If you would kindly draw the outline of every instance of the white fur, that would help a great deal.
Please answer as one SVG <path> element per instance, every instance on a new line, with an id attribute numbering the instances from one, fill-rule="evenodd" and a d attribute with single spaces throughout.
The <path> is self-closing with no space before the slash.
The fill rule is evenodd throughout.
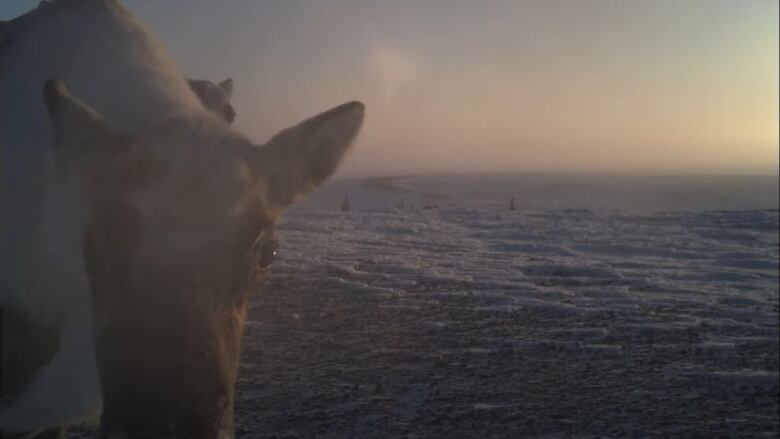
<path id="1" fill-rule="evenodd" d="M 158 121 L 174 114 L 205 112 L 174 64 L 147 30 L 134 21 L 114 0 L 53 0 L 45 6 L 5 25 L 0 36 L 0 207 L 0 306 L 17 306 L 44 322 L 52 322 L 64 317 L 59 351 L 51 363 L 42 370 L 20 398 L 0 414 L 0 429 L 6 432 L 27 431 L 59 424 L 90 413 L 99 408 L 99 396 L 94 359 L 88 283 L 83 266 L 81 246 L 87 211 L 55 172 L 50 144 L 51 138 L 42 92 L 44 82 L 51 78 L 60 78 L 73 93 L 100 113 L 112 129 L 123 134 L 147 130 Z"/>
<path id="2" fill-rule="evenodd" d="M 363 104 L 351 101 L 275 135 L 261 151 L 207 112 L 176 67 L 149 32 L 135 22 L 114 0 L 52 0 L 29 14 L 0 27 L 0 254 L 0 306 L 20 308 L 37 320 L 60 328 L 60 349 L 11 407 L 0 412 L 0 432 L 28 432 L 65 423 L 100 408 L 94 351 L 90 293 L 82 255 L 82 246 L 89 208 L 55 167 L 51 132 L 42 93 L 45 80 L 58 77 L 72 93 L 102 117 L 111 132 L 143 137 L 161 161 L 177 164 L 153 187 L 139 192 L 133 201 L 152 223 L 160 214 L 158 252 L 151 248 L 151 257 L 167 254 L 165 250 L 204 252 L 214 238 L 226 242 L 224 237 L 194 233 L 201 223 L 208 225 L 224 220 L 222 213 L 236 211 L 248 197 L 266 197 L 267 207 L 275 215 L 300 196 L 310 191 L 332 173 L 359 130 L 363 119 Z M 172 211 L 189 219 L 186 227 L 169 230 L 165 214 Z M 183 183 L 189 196 L 179 197 Z M 197 197 L 193 197 L 191 184 L 198 187 Z M 160 132 L 160 122 L 166 119 L 164 132 Z M 225 83 L 225 94 L 233 87 Z M 249 172 L 250 163 L 258 167 Z M 265 173 L 262 179 L 254 171 Z"/>

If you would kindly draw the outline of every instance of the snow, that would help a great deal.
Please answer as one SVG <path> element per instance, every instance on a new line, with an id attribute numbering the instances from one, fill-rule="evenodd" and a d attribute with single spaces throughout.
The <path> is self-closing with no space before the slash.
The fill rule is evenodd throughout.
<path id="1" fill-rule="evenodd" d="M 598 180 L 599 197 L 566 193 L 584 190 L 566 179 L 558 182 L 559 199 L 592 201 L 568 207 L 508 209 L 508 198 L 513 192 L 518 206 L 531 204 L 521 194 L 528 178 L 486 177 L 413 177 L 377 182 L 337 181 L 285 215 L 278 229 L 283 245 L 266 290 L 255 297 L 246 336 L 236 409 L 238 437 L 605 437 L 776 436 L 778 432 L 778 217 L 776 179 L 739 180 L 735 188 L 713 180 L 680 185 L 670 204 L 661 202 L 668 185 L 664 179 L 642 178 L 641 190 L 658 210 L 639 202 L 622 210 L 604 201 L 611 193 L 638 190 L 622 178 Z M 695 203 L 708 190 L 717 193 L 725 188 L 735 198 L 717 197 L 718 203 Z M 353 211 L 343 213 L 337 208 L 348 193 Z M 693 208 L 680 208 L 689 187 Z M 393 184 L 403 185 L 403 191 L 386 187 Z M 739 188 L 751 187 L 748 198 Z"/>

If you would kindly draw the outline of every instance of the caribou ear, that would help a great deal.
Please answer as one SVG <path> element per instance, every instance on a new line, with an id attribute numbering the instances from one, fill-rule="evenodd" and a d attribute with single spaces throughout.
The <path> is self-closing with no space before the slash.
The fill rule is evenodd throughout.
<path id="1" fill-rule="evenodd" d="M 336 170 L 345 153 L 359 132 L 364 116 L 364 105 L 359 102 L 351 102 L 332 109 L 285 130 L 275 136 L 259 150 L 258 165 L 260 174 L 268 180 L 268 203 L 273 207 L 280 210 L 291 204 L 317 187 Z"/>
<path id="2" fill-rule="evenodd" d="M 59 160 L 80 160 L 92 155 L 94 150 L 111 148 L 111 136 L 101 116 L 86 104 L 72 95 L 60 80 L 50 80 L 45 83 L 44 90 L 44 95 L 49 116 L 53 138 L 53 145 Z"/>
<path id="3" fill-rule="evenodd" d="M 228 97 L 232 97 L 233 91 L 233 80 L 232 78 L 228 78 L 218 84 L 219 87 L 225 92 Z"/>
<path id="4" fill-rule="evenodd" d="M 113 196 L 119 191 L 131 189 L 143 183 L 153 176 L 166 170 L 151 158 L 132 148 L 129 139 L 110 130 L 100 115 L 86 104 L 72 95 L 60 80 L 48 80 L 44 87 L 44 95 L 51 125 L 52 139 L 57 165 L 63 172 L 71 172 L 82 181 L 84 190 L 99 202 L 104 195 Z"/>

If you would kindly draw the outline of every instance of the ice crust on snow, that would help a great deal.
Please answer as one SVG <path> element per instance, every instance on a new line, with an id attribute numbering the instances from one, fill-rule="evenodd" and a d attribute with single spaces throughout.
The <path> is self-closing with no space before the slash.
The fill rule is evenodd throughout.
<path id="1" fill-rule="evenodd" d="M 562 435 L 682 437 L 728 433 L 737 438 L 776 433 L 778 343 L 779 227 L 776 180 L 738 183 L 729 196 L 696 198 L 718 186 L 699 181 L 681 187 L 669 202 L 670 184 L 642 180 L 639 188 L 601 182 L 560 191 L 544 189 L 524 198 L 519 191 L 544 185 L 527 179 L 408 177 L 396 181 L 404 190 L 378 190 L 355 181 L 336 181 L 287 214 L 278 227 L 283 246 L 270 279 L 270 292 L 258 299 L 251 317 L 263 321 L 248 333 L 249 352 L 269 349 L 286 358 L 280 369 L 254 362 L 246 369 L 270 375 L 267 392 L 250 391 L 238 419 L 255 419 L 254 401 L 267 408 L 267 398 L 296 398 L 299 387 L 285 380 L 303 380 L 320 389 L 312 398 L 349 386 L 360 395 L 373 379 L 384 383 L 386 395 L 369 397 L 372 402 L 324 405 L 315 413 L 360 413 L 359 419 L 396 419 L 377 431 L 372 422 L 347 422 L 332 432 L 393 438 L 411 430 L 423 437 L 450 432 L 495 437 Z M 317 354 L 296 356 L 283 342 L 274 350 L 282 329 L 294 323 L 296 330 L 284 343 L 302 343 Z M 262 424 L 283 427 L 284 411 L 263 414 Z M 277 308 L 303 309 L 298 319 L 273 314 Z M 348 193 L 353 211 L 340 212 L 337 205 Z M 286 378 L 290 360 L 307 370 Z M 508 195 L 515 194 L 518 210 L 508 211 Z M 304 395 L 300 407 L 321 406 Z M 608 194 L 572 194 L 567 192 L 605 190 Z M 650 197 L 651 203 L 634 200 L 636 193 Z M 315 427 L 321 418 L 303 416 Z M 543 195 L 552 195 L 554 202 L 543 205 Z M 466 421 L 493 416 L 488 423 Z M 561 407 L 581 407 L 574 414 Z M 489 429 L 509 425 L 503 433 Z M 458 421 L 446 416 L 457 411 Z M 714 422 L 719 415 L 729 423 Z M 573 383 L 566 376 L 582 377 Z"/>

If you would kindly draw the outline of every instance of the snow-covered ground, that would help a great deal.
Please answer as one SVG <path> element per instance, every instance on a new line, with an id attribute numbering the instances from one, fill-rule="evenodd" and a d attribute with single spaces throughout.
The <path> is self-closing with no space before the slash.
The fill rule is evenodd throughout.
<path id="1" fill-rule="evenodd" d="M 279 229 L 283 246 L 265 291 L 255 297 L 246 334 L 236 406 L 238 437 L 407 438 L 624 437 L 778 437 L 778 242 L 777 179 L 650 178 L 473 176 L 469 177 L 424 177 L 335 182 L 286 215 Z M 337 210 L 345 194 L 349 196 L 351 212 Z M 508 211 L 509 196 L 515 196 L 516 211 Z"/>
<path id="2" fill-rule="evenodd" d="M 283 245 L 265 290 L 254 297 L 245 336 L 235 409 L 237 438 L 605 438 L 777 438 L 780 430 L 778 415 L 778 324 L 780 227 L 777 178 L 681 178 L 501 175 L 397 178 L 334 182 L 285 215 L 279 229 Z M 95 426 L 71 430 L 72 437 L 94 437 Z M 353 210 L 344 213 L 338 209 L 347 194 Z M 516 211 L 507 210 L 510 196 L 515 196 Z"/>

